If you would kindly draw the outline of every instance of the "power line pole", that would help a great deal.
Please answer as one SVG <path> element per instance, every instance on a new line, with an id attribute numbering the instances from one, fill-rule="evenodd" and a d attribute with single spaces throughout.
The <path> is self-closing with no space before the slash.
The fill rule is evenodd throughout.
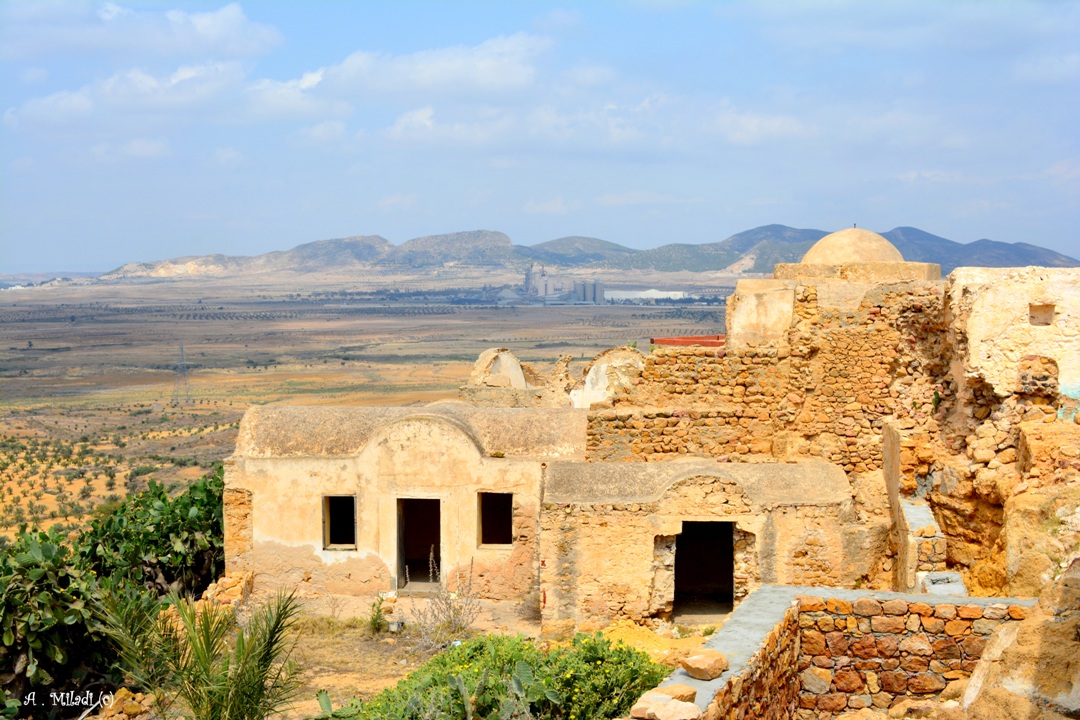
<path id="1" fill-rule="evenodd" d="M 173 393 L 170 405 L 174 407 L 181 405 L 189 405 L 193 404 L 192 394 L 188 372 L 188 365 L 186 362 L 183 344 L 179 344 L 179 358 L 176 367 L 176 375 Z"/>

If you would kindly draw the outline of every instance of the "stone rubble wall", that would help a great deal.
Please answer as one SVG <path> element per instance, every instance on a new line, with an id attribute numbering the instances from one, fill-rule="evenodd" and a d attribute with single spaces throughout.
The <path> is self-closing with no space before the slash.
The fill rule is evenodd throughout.
<path id="1" fill-rule="evenodd" d="M 944 603 L 928 595 L 925 601 L 912 602 L 897 598 L 881 601 L 867 597 L 851 600 L 823 597 L 799 596 L 799 710 L 792 716 L 801 720 L 825 720 L 841 713 L 864 708 L 886 709 L 908 698 L 936 698 L 950 681 L 970 677 L 993 631 L 1002 623 L 1022 620 L 1029 612 L 1028 606 L 1003 603 L 981 604 Z"/>
<path id="2" fill-rule="evenodd" d="M 940 340 L 944 326 L 941 284 L 907 283 L 870 289 L 854 311 L 819 307 L 817 287 L 799 285 L 795 290 L 795 314 L 785 342 L 721 350 L 697 347 L 658 348 L 647 357 L 640 376 L 630 388 L 615 395 L 611 408 L 597 408 L 589 417 L 587 452 L 588 460 L 666 460 L 688 455 L 737 458 L 742 455 L 809 456 L 830 460 L 851 473 L 871 473 L 882 466 L 881 434 L 885 418 L 901 419 L 937 431 L 933 418 L 943 397 L 938 389 L 946 367 Z"/>
<path id="3" fill-rule="evenodd" d="M 798 663 L 800 652 L 799 611 L 796 605 L 786 611 L 783 618 L 765 637 L 759 649 L 738 673 L 729 678 L 724 686 L 718 690 L 702 716 L 707 720 L 742 720 L 747 717 L 762 720 L 787 720 L 795 715 L 799 694 Z"/>

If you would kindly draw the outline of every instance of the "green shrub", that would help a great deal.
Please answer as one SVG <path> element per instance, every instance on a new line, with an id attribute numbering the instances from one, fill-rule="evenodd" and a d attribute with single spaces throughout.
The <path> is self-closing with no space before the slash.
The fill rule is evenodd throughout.
<path id="1" fill-rule="evenodd" d="M 203 478 L 173 500 L 157 485 L 119 505 L 73 541 L 68 539 L 67 529 L 58 523 L 48 532 L 26 533 L 24 527 L 13 545 L 0 549 L 0 717 L 47 714 L 47 702 L 18 710 L 17 702 L 28 688 L 45 688 L 49 691 L 77 690 L 108 675 L 111 668 L 99 619 L 103 599 L 116 606 L 156 616 L 159 595 L 169 587 L 196 594 L 219 575 L 224 565 L 222 542 L 222 477 L 220 472 Z"/>
<path id="2" fill-rule="evenodd" d="M 92 573 L 79 565 L 77 557 L 60 532 L 31 532 L 21 536 L 0 558 L 0 677 L 4 690 L 18 699 L 29 686 L 59 689 L 74 672 L 84 672 L 100 646 L 89 626 L 98 585 Z"/>
<path id="3" fill-rule="evenodd" d="M 197 595 L 224 570 L 222 518 L 223 473 L 220 467 L 215 474 L 202 478 L 175 498 L 170 498 L 166 488 L 152 481 L 148 490 L 129 498 L 114 513 L 93 521 L 80 540 L 80 555 L 83 562 L 102 576 L 121 577 L 163 594 L 174 590 Z"/>
<path id="4" fill-rule="evenodd" d="M 495 718 L 535 718 L 539 720 L 598 719 L 623 716 L 638 696 L 658 683 L 668 671 L 641 652 L 611 642 L 598 633 L 576 636 L 568 647 L 542 651 L 529 638 L 492 635 L 474 638 L 440 653 L 396 685 L 367 701 L 353 700 L 344 707 L 321 716 L 365 720 L 412 720 L 429 717 L 441 717 L 465 720 Z"/>

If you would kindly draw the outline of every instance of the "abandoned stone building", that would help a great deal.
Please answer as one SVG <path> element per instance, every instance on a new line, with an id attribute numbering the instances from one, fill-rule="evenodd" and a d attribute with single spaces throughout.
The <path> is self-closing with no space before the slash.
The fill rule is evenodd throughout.
<path id="1" fill-rule="evenodd" d="M 602 626 L 618 618 L 664 618 L 701 603 L 735 607 L 761 586 L 835 587 L 833 612 L 849 589 L 1033 597 L 1055 581 L 1080 551 L 1080 271 L 1048 268 L 959 268 L 943 280 L 937 265 L 906 262 L 885 237 L 853 228 L 824 237 L 796 264 L 777 265 L 772 280 L 741 280 L 728 302 L 724 347 L 616 348 L 601 354 L 574 380 L 566 357 L 541 374 L 502 348 L 482 353 L 460 398 L 421 408 L 258 407 L 247 412 L 225 476 L 226 557 L 229 569 L 255 571 L 257 583 L 293 583 L 317 592 L 369 596 L 428 580 L 431 557 L 452 585 L 470 576 L 473 591 L 490 600 L 540 599 L 543 632 L 551 637 Z M 818 715 L 860 706 L 834 684 L 811 693 L 803 679 L 784 702 Z M 808 646 L 800 614 L 825 612 L 806 600 L 768 633 L 771 653 L 781 653 L 792 631 L 792 658 Z M 970 674 L 977 656 L 957 656 L 955 666 L 911 670 L 915 674 Z M 770 683 L 760 652 L 743 672 Z"/>

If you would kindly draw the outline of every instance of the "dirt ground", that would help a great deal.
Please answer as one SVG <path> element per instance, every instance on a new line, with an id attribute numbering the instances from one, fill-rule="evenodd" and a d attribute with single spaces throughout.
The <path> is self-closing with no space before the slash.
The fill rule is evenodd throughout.
<path id="1" fill-rule="evenodd" d="M 367 627 L 366 617 L 370 610 L 370 599 L 339 596 L 309 599 L 299 625 L 294 658 L 302 668 L 303 687 L 297 700 L 285 716 L 290 720 L 314 717 L 321 712 L 315 694 L 326 689 L 335 709 L 354 697 L 369 698 L 394 684 L 432 656 L 416 649 L 415 639 L 407 631 L 401 635 L 385 632 L 373 636 Z M 607 638 L 649 654 L 653 660 L 673 668 L 708 638 L 715 626 L 693 628 L 669 626 L 656 630 L 620 620 L 603 631 Z M 480 601 L 480 613 L 474 626 L 475 632 L 539 637 L 539 622 L 522 618 L 520 603 Z M 409 599 L 403 598 L 396 603 L 397 609 L 389 617 L 407 620 L 409 616 Z"/>

